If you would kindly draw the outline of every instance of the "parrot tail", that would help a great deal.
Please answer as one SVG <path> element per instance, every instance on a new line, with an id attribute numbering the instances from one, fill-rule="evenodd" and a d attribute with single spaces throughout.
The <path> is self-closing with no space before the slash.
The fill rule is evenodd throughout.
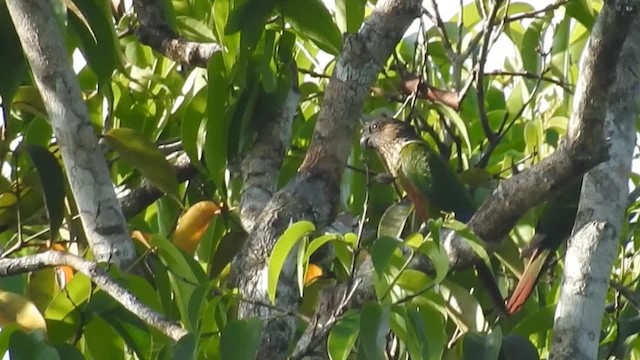
<path id="1" fill-rule="evenodd" d="M 502 314 L 507 314 L 505 306 L 504 300 L 500 291 L 497 283 L 491 271 L 488 267 L 484 262 L 480 261 L 475 266 L 477 272 L 479 277 L 490 296 L 496 307 Z"/>
<path id="2" fill-rule="evenodd" d="M 543 268 L 544 268 L 550 258 L 551 250 L 549 249 L 536 248 L 533 252 L 527 265 L 515 289 L 507 302 L 506 310 L 509 315 L 519 311 L 531 294 L 539 278 Z"/>

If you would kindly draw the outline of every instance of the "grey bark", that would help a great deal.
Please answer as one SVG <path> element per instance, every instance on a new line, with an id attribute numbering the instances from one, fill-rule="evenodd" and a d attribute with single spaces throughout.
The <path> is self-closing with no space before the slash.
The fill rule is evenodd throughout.
<path id="1" fill-rule="evenodd" d="M 608 95 L 606 110 L 605 132 L 609 142 L 609 160 L 586 173 L 573 237 L 569 241 L 565 259 L 564 276 L 555 318 L 551 359 L 596 359 L 609 279 L 615 258 L 628 198 L 628 183 L 636 137 L 635 123 L 638 116 L 637 100 L 640 89 L 640 79 L 638 75 L 640 54 L 640 21 L 636 20 L 625 43 L 617 69 L 617 78 Z M 609 15 L 603 10 L 602 17 Z"/>
<path id="2" fill-rule="evenodd" d="M 66 53 L 64 43 L 49 1 L 43 0 L 7 0 L 7 5 L 50 119 L 54 134 L 58 140 L 71 188 L 77 204 L 85 233 L 97 262 L 109 262 L 126 269 L 135 259 L 135 253 L 132 241 L 128 235 L 126 223 L 116 195 L 104 157 L 99 150 L 96 136 L 90 123 L 87 108 L 82 98 L 78 83 Z"/>
<path id="3" fill-rule="evenodd" d="M 222 51 L 220 44 L 214 42 L 206 43 L 189 41 L 178 35 L 165 21 L 161 2 L 156 0 L 134 0 L 133 4 L 141 26 L 137 29 L 136 33 L 141 43 L 147 45 L 172 60 L 182 64 L 202 67 L 206 67 L 209 59 L 213 54 Z"/>
<path id="4" fill-rule="evenodd" d="M 339 191 L 339 181 L 346 162 L 356 125 L 369 90 L 393 49 L 412 21 L 420 13 L 421 1 L 386 0 L 378 2 L 375 10 L 366 20 L 358 34 L 345 36 L 343 48 L 330 81 L 327 87 L 312 141 L 304 161 L 295 177 L 267 203 L 244 248 L 234 261 L 233 265 L 242 297 L 267 302 L 267 262 L 274 244 L 278 238 L 291 223 L 304 219 L 311 220 L 320 228 L 329 224 L 335 216 Z M 258 359 L 280 359 L 285 357 L 295 329 L 295 319 L 290 316 L 282 316 L 271 309 L 241 302 L 238 315 L 243 318 L 258 316 L 264 319 L 263 340 L 258 353 Z M 276 305 L 287 310 L 296 310 L 299 298 L 296 286 L 294 265 L 290 260 L 283 268 L 278 286 Z"/>

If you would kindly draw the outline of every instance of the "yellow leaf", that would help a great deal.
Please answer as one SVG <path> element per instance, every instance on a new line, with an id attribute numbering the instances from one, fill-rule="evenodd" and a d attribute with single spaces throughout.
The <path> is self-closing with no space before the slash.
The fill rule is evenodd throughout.
<path id="1" fill-rule="evenodd" d="M 46 330 L 46 324 L 42 315 L 34 304 L 24 297 L 18 294 L 1 290 L 0 291 L 0 326 L 4 326 L 15 323 L 21 328 L 26 331 L 39 330 Z"/>
<path id="2" fill-rule="evenodd" d="M 202 201 L 195 204 L 185 211 L 185 212 L 180 218 L 172 240 L 175 245 L 191 255 L 194 253 L 213 216 L 218 214 L 222 211 L 217 204 L 211 201 Z"/>

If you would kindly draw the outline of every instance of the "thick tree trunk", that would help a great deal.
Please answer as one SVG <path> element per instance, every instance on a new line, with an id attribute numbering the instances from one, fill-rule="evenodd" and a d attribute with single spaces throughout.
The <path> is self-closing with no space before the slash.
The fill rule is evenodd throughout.
<path id="1" fill-rule="evenodd" d="M 640 55 L 640 21 L 635 20 L 625 43 L 617 69 L 617 78 L 608 96 L 605 126 L 605 134 L 610 144 L 609 153 L 610 159 L 588 172 L 585 178 L 573 237 L 569 241 L 566 256 L 562 288 L 556 312 L 552 352 L 551 359 L 596 359 L 607 290 L 612 266 L 615 259 L 619 237 L 627 203 L 628 186 L 632 157 L 636 139 L 636 131 L 635 124 L 638 114 L 637 102 L 640 89 L 640 79 L 638 75 Z"/>
<path id="2" fill-rule="evenodd" d="M 412 21 L 420 14 L 421 0 L 380 0 L 374 11 L 366 20 L 358 34 L 345 36 L 343 49 L 337 62 L 332 78 L 327 87 L 311 144 L 298 174 L 280 191 L 273 196 L 263 209 L 242 252 L 236 258 L 233 265 L 242 297 L 267 302 L 267 262 L 274 245 L 278 238 L 291 223 L 304 219 L 311 220 L 319 227 L 327 226 L 335 216 L 339 193 L 339 182 L 353 139 L 357 121 L 361 114 L 364 101 L 384 64 Z M 258 354 L 258 359 L 280 359 L 285 357 L 295 331 L 295 319 L 271 308 L 248 303 L 240 303 L 239 316 L 245 318 L 257 316 L 266 320 L 263 330 L 263 341 Z M 279 308 L 293 311 L 297 309 L 299 297 L 295 279 L 295 267 L 291 261 L 284 266 L 279 282 L 276 304 Z M 244 225 L 254 222 L 243 220 Z"/>
<path id="3" fill-rule="evenodd" d="M 65 51 L 65 46 L 50 3 L 46 0 L 8 0 L 7 5 L 51 122 L 53 132 L 59 143 L 70 186 L 77 203 L 84 230 L 96 260 L 100 262 L 109 262 L 122 267 L 128 267 L 136 259 L 133 244 L 127 232 L 127 226 L 111 180 L 106 162 L 98 147 L 97 139 L 89 119 L 87 108 L 83 101 L 77 80 Z"/>

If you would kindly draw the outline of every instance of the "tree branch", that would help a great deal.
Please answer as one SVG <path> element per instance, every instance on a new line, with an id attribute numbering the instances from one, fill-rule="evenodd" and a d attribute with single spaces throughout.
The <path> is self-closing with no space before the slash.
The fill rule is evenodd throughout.
<path id="1" fill-rule="evenodd" d="M 136 33 L 142 43 L 149 46 L 166 57 L 181 64 L 206 67 L 209 59 L 214 53 L 222 51 L 220 44 L 213 42 L 209 43 L 195 42 L 189 41 L 179 36 L 165 21 L 162 6 L 158 0 L 134 0 L 133 3 L 141 26 L 137 29 Z"/>
<path id="2" fill-rule="evenodd" d="M 489 245 L 496 245 L 504 238 L 519 219 L 530 209 L 548 199 L 555 197 L 573 180 L 608 158 L 607 144 L 605 140 L 604 125 L 606 114 L 606 103 L 610 89 L 615 79 L 616 69 L 622 48 L 632 22 L 636 15 L 635 7 L 618 6 L 618 4 L 608 4 L 603 9 L 594 28 L 583 57 L 574 102 L 574 112 L 570 120 L 569 129 L 565 140 L 557 151 L 534 166 L 501 182 L 490 197 L 482 204 L 467 226 Z M 476 260 L 475 254 L 461 238 L 453 235 L 445 243 L 453 266 L 459 268 L 471 266 Z"/>
<path id="3" fill-rule="evenodd" d="M 55 16 L 49 1 L 43 0 L 8 0 L 7 6 L 33 73 L 34 79 L 40 92 L 52 126 L 54 135 L 58 140 L 71 189 L 78 207 L 85 233 L 95 257 L 99 262 L 110 262 L 119 267 L 126 268 L 135 261 L 135 250 L 131 239 L 128 234 L 126 222 L 117 199 L 106 162 L 98 146 L 98 142 L 89 118 L 88 111 L 82 97 L 77 79 L 73 72 Z"/>
<path id="4" fill-rule="evenodd" d="M 86 276 L 125 308 L 149 325 L 154 327 L 172 339 L 176 341 L 188 333 L 176 323 L 170 321 L 146 305 L 115 281 L 102 269 L 95 263 L 71 254 L 57 251 L 47 251 L 38 254 L 0 260 L 0 277 L 18 274 L 55 266 L 69 266 Z"/>
<path id="5" fill-rule="evenodd" d="M 280 169 L 290 138 L 291 125 L 301 96 L 297 87 L 297 79 L 294 79 L 292 86 L 281 109 L 271 119 L 262 119 L 263 127 L 259 130 L 256 143 L 253 148 L 242 162 L 243 187 L 240 208 L 240 219 L 245 230 L 248 234 L 255 228 L 265 207 L 275 192 Z M 260 116 L 265 114 L 255 114 Z"/>
<path id="6" fill-rule="evenodd" d="M 638 74 L 640 54 L 640 20 L 636 18 L 616 66 L 617 71 L 612 78 L 613 83 L 605 99 L 597 98 L 598 114 L 603 111 L 606 115 L 604 125 L 605 136 L 610 139 L 609 160 L 590 170 L 585 177 L 573 235 L 568 243 L 565 259 L 564 276 L 556 313 L 552 346 L 552 359 L 578 359 L 597 358 L 600 332 L 611 271 L 616 255 L 628 198 L 628 184 L 636 138 L 637 102 L 640 89 L 640 78 Z M 640 2 L 621 1 L 614 5 L 606 4 L 599 17 L 618 21 L 616 32 L 629 25 L 620 24 L 618 15 L 626 11 L 636 14 L 640 9 Z M 570 133 L 581 133 L 589 124 L 573 124 L 569 129 Z M 595 122 L 596 114 L 586 112 L 588 120 Z M 603 21 L 594 28 L 594 32 L 607 24 Z M 594 71 L 598 72 L 606 68 L 604 63 Z M 593 100 L 583 97 L 582 102 Z M 601 40 L 606 44 L 607 38 Z"/>
<path id="7" fill-rule="evenodd" d="M 357 120 L 360 116 L 365 98 L 383 65 L 410 24 L 420 13 L 420 1 L 386 0 L 379 1 L 374 11 L 366 20 L 357 34 L 345 36 L 343 48 L 325 92 L 322 106 L 317 118 L 315 131 L 304 161 L 295 177 L 267 203 L 245 246 L 233 264 L 234 273 L 238 281 L 238 287 L 242 296 L 262 301 L 266 299 L 267 271 L 267 262 L 274 244 L 286 228 L 293 222 L 303 219 L 311 220 L 320 228 L 326 225 L 334 218 L 338 202 L 339 183 L 353 139 Z M 239 317 L 244 318 L 258 316 L 270 318 L 265 322 L 262 343 L 258 353 L 258 359 L 280 359 L 286 356 L 289 342 L 295 331 L 295 319 L 291 317 L 271 318 L 272 310 L 241 303 L 239 309 Z M 278 286 L 276 305 L 281 308 L 296 309 L 299 297 L 296 287 L 295 268 L 292 261 L 288 261 L 283 268 Z"/>

